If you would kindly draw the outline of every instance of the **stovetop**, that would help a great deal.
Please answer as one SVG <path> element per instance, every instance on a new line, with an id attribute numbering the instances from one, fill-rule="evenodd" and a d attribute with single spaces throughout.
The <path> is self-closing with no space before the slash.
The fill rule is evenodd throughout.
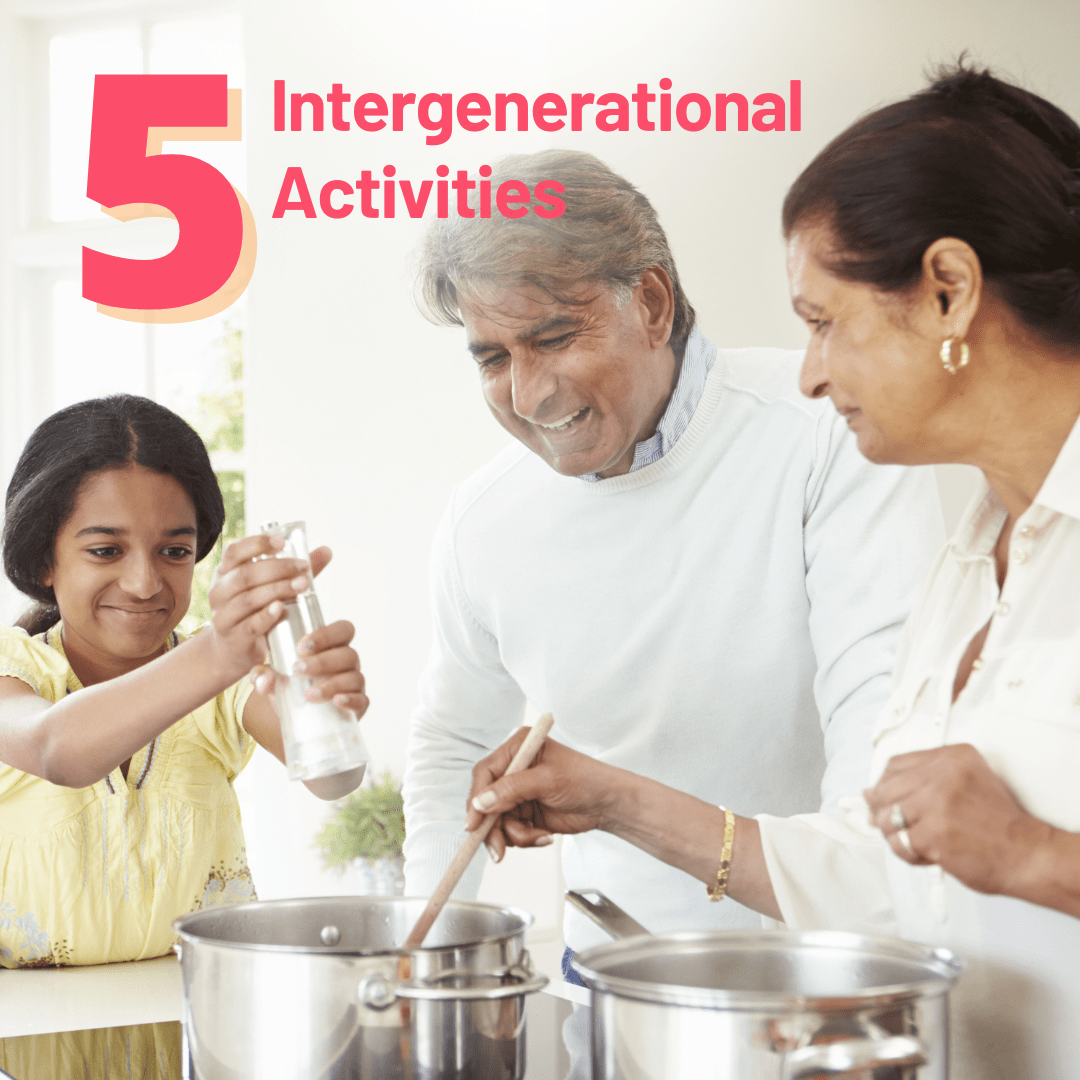
<path id="1" fill-rule="evenodd" d="M 0 1080 L 129 1080 L 200 1080 L 184 1059 L 183 1030 L 180 1022 L 170 1022 L 16 1037 L 0 1040 Z M 546 993 L 535 993 L 526 1000 L 526 1068 L 523 1080 L 564 1080 L 572 1074 L 578 1076 L 581 1066 L 579 1050 L 587 1028 L 588 1009 Z M 572 1026 L 565 1023 L 576 1011 Z"/>

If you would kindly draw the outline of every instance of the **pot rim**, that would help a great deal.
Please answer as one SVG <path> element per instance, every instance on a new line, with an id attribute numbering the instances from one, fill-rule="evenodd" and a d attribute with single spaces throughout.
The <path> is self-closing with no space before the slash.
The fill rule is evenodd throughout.
<path id="1" fill-rule="evenodd" d="M 847 1011 L 872 1005 L 885 1005 L 906 999 L 936 996 L 948 992 L 967 966 L 953 951 L 901 940 L 836 931 L 731 930 L 642 934 L 593 947 L 573 958 L 571 964 L 593 992 L 660 1004 L 734 1010 L 803 1011 Z M 839 948 L 865 951 L 878 957 L 912 961 L 926 965 L 931 974 L 924 980 L 854 990 L 842 996 L 820 996 L 768 991 L 741 991 L 677 985 L 605 974 L 591 965 L 613 960 L 629 960 L 657 954 L 668 945 L 690 946 L 719 941 L 742 951 L 755 947 L 782 947 Z"/>
<path id="2" fill-rule="evenodd" d="M 453 943 L 410 948 L 359 950 L 344 950 L 339 946 L 312 945 L 308 946 L 233 941 L 200 935 L 189 927 L 202 921 L 209 921 L 215 913 L 234 912 L 251 907 L 285 909 L 315 904 L 328 906 L 349 901 L 364 901 L 391 905 L 406 901 L 427 903 L 426 897 L 378 896 L 323 896 L 303 898 L 292 898 L 262 901 L 258 900 L 195 910 L 175 919 L 172 924 L 173 929 L 182 940 L 203 948 L 213 946 L 243 951 L 271 952 L 289 955 L 325 955 L 347 959 L 355 957 L 391 957 L 469 948 L 500 941 L 525 932 L 534 921 L 533 916 L 522 909 L 471 901 L 449 900 L 444 909 L 463 908 L 479 909 L 517 917 L 522 924 L 516 929 L 501 933 L 493 933 Z"/>

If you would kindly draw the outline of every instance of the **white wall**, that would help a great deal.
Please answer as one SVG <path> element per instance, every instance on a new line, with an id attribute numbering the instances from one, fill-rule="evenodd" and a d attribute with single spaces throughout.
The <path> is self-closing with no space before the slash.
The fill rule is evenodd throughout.
<path id="1" fill-rule="evenodd" d="M 373 751 L 397 770 L 402 765 L 405 724 L 427 643 L 426 556 L 429 538 L 453 484 L 495 452 L 507 438 L 484 409 L 460 331 L 429 326 L 412 306 L 407 260 L 423 224 L 400 216 L 394 220 L 269 218 L 286 166 L 302 165 L 312 184 L 394 162 L 400 177 L 431 178 L 437 163 L 471 169 L 508 151 L 562 145 L 594 151 L 634 180 L 657 205 L 705 332 L 727 345 L 802 345 L 805 333 L 789 310 L 777 213 L 787 185 L 822 144 L 864 110 L 920 87 L 927 64 L 966 49 L 1080 114 L 1080 79 L 1074 57 L 1080 6 L 1039 0 L 1012 12 L 1006 4 L 980 3 L 766 0 L 753 3 L 674 3 L 662 14 L 646 3 L 581 3 L 547 15 L 532 6 L 421 1 L 400 7 L 321 2 L 298 8 L 281 0 L 260 0 L 247 7 L 250 199 L 259 223 L 259 257 L 252 285 L 249 420 L 251 521 L 282 514 L 308 517 L 313 535 L 337 547 L 340 563 L 327 573 L 321 590 L 329 610 L 355 618 L 374 699 L 367 726 Z M 285 77 L 289 90 L 326 91 L 334 81 L 355 92 L 625 90 L 666 75 L 682 90 L 760 92 L 803 79 L 803 132 L 503 135 L 457 133 L 442 147 L 425 147 L 418 129 L 394 134 L 272 132 L 271 80 Z"/>

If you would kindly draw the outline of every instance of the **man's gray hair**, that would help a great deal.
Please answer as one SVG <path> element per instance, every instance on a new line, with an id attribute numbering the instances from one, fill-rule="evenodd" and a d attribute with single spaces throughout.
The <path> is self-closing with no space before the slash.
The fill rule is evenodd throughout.
<path id="1" fill-rule="evenodd" d="M 490 218 L 479 217 L 479 190 L 471 190 L 468 203 L 477 215 L 470 219 L 456 215 L 434 221 L 427 231 L 418 254 L 417 292 L 420 308 L 431 321 L 445 325 L 462 325 L 461 299 L 469 296 L 482 302 L 495 288 L 536 286 L 560 303 L 574 303 L 573 287 L 586 280 L 610 289 L 619 307 L 627 301 L 646 269 L 658 265 L 668 274 L 674 290 L 675 310 L 670 342 L 675 355 L 681 358 L 696 316 L 684 293 L 666 237 L 649 199 L 593 155 L 579 151 L 549 150 L 504 158 L 494 166 L 490 177 L 492 205 L 500 183 L 518 180 L 532 191 L 547 179 L 562 184 L 565 210 L 559 217 L 544 218 L 531 211 L 520 218 L 506 218 L 494 207 Z M 533 198 L 529 205 L 550 211 L 550 206 Z"/>

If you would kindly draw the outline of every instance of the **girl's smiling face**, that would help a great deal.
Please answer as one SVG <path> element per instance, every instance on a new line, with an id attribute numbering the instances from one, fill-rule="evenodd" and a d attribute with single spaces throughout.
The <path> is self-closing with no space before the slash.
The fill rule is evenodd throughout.
<path id="1" fill-rule="evenodd" d="M 131 671 L 162 653 L 169 635 L 189 608 L 197 542 L 196 511 L 192 500 L 176 478 L 136 465 L 93 473 L 82 482 L 72 512 L 57 533 L 50 568 L 41 583 L 53 588 L 63 623 L 63 643 L 68 659 L 84 685 Z"/>

